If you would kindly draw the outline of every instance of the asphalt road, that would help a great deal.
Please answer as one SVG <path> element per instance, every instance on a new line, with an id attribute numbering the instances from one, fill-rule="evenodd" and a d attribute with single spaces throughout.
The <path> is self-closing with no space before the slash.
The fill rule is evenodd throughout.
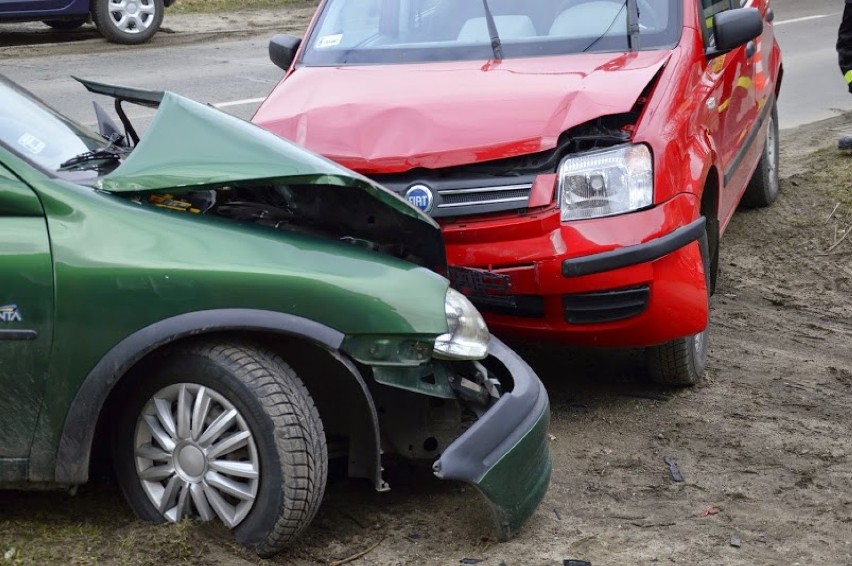
<path id="1" fill-rule="evenodd" d="M 852 96 L 848 92 L 839 70 L 835 48 L 836 38 L 844 3 L 840 0 L 774 0 L 776 34 L 783 53 L 785 71 L 779 103 L 779 120 L 782 128 L 789 128 L 831 117 L 852 109 Z"/>
<path id="2" fill-rule="evenodd" d="M 254 37 L 229 40 L 227 37 L 195 44 L 115 50 L 111 52 L 67 54 L 48 57 L 12 58 L 0 62 L 0 72 L 23 84 L 60 110 L 85 123 L 92 124 L 91 97 L 68 76 L 72 74 L 91 79 L 155 89 L 170 89 L 198 100 L 218 105 L 238 116 L 248 118 L 281 76 L 281 71 L 270 63 L 267 54 L 268 32 Z M 837 66 L 834 45 L 843 4 L 840 0 L 774 0 L 776 34 L 784 52 L 785 74 L 779 105 L 781 128 L 789 128 L 837 115 L 852 108 L 852 95 L 848 94 Z M 143 120 L 150 111 L 134 110 Z M 86 42 L 103 42 L 94 36 Z"/>
<path id="3" fill-rule="evenodd" d="M 250 39 L 211 41 L 195 44 L 164 47 L 126 48 L 109 53 L 68 54 L 57 57 L 14 58 L 0 63 L 0 72 L 25 86 L 50 104 L 78 121 L 91 125 L 95 119 L 90 102 L 93 98 L 70 75 L 74 75 L 93 80 L 155 90 L 168 89 L 205 103 L 222 104 L 222 108 L 236 115 L 247 119 L 284 73 L 268 60 L 268 36 L 258 36 Z M 134 108 L 127 113 L 132 117 L 145 117 L 153 115 L 153 111 Z M 110 100 L 99 96 L 101 104 L 110 105 Z M 86 41 L 99 42 L 104 40 L 95 38 Z"/>

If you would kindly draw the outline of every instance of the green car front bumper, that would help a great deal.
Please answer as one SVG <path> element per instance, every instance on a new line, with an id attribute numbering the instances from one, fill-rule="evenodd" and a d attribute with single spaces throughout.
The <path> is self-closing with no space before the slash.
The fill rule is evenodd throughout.
<path id="1" fill-rule="evenodd" d="M 487 499 L 495 520 L 496 531 L 502 540 L 513 536 L 533 513 L 547 492 L 551 474 L 551 453 L 548 441 L 548 433 L 550 416 L 549 401 L 545 388 L 532 369 L 517 354 L 493 336 L 489 345 L 489 356 L 504 366 L 514 382 L 513 390 L 504 395 L 464 433 L 447 448 L 433 466 L 434 474 L 442 479 L 463 481 L 474 485 Z"/>

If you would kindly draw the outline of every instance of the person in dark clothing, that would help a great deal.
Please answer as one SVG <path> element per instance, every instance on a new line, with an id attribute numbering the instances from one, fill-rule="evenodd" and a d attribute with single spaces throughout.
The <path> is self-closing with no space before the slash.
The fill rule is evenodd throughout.
<path id="1" fill-rule="evenodd" d="M 840 69 L 843 74 L 849 90 L 852 94 L 852 0 L 845 0 L 844 12 L 838 33 L 838 38 L 836 48 L 838 55 L 838 60 Z M 852 135 L 845 135 L 838 142 L 839 149 L 852 149 Z"/>

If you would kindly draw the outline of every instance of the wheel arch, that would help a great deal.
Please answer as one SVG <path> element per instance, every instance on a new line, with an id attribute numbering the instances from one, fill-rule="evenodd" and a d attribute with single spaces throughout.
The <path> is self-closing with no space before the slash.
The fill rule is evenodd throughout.
<path id="1" fill-rule="evenodd" d="M 58 446 L 55 467 L 55 482 L 62 484 L 79 484 L 87 482 L 95 453 L 108 443 L 110 415 L 116 408 L 112 404 L 121 399 L 119 383 L 127 385 L 134 376 L 133 370 L 166 349 L 193 340 L 218 338 L 256 342 L 274 348 L 283 355 L 296 351 L 323 354 L 323 368 L 335 368 L 320 380 L 313 371 L 301 377 L 317 404 L 321 419 L 329 415 L 329 394 L 325 391 L 331 382 L 341 398 L 347 399 L 345 406 L 350 428 L 350 455 L 350 475 L 372 478 L 380 486 L 380 445 L 377 413 L 365 381 L 354 363 L 338 351 L 344 337 L 342 333 L 314 321 L 289 314 L 249 309 L 222 309 L 188 313 L 165 319 L 131 334 L 112 348 L 90 372 L 77 392 L 66 416 Z M 305 366 L 298 364 L 297 372 Z"/>
<path id="2" fill-rule="evenodd" d="M 721 236 L 719 214 L 721 187 L 721 178 L 716 165 L 711 165 L 707 170 L 701 197 L 700 211 L 706 220 L 706 228 L 709 264 L 708 291 L 711 296 L 714 292 L 718 274 L 719 245 Z"/>

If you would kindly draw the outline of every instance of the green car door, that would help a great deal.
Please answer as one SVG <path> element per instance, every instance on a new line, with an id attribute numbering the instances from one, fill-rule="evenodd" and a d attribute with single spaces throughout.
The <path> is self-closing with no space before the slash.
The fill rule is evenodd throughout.
<path id="1" fill-rule="evenodd" d="M 52 266 L 47 226 L 40 202 L 35 193 L 8 169 L 0 164 L 0 481 L 18 481 L 26 478 L 29 449 L 41 405 L 52 336 L 53 298 Z"/>

